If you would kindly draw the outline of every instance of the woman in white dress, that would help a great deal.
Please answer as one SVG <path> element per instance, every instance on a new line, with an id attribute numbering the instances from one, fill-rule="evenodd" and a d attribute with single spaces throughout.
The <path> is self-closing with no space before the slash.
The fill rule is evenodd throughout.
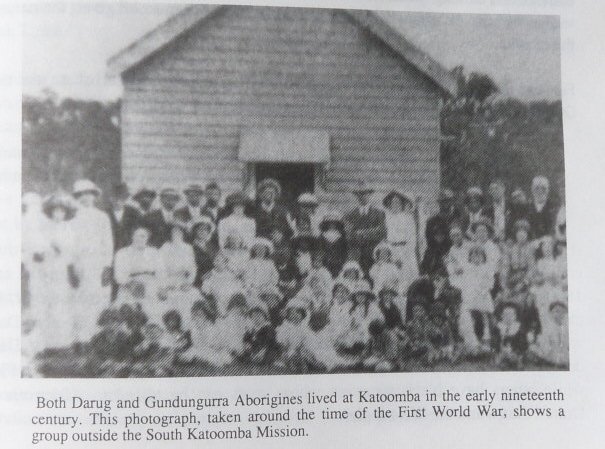
<path id="1" fill-rule="evenodd" d="M 227 198 L 225 207 L 228 214 L 225 218 L 221 219 L 218 224 L 218 231 L 219 247 L 223 250 L 229 261 L 229 268 L 238 278 L 242 278 L 244 272 L 249 258 L 249 251 L 252 243 L 256 235 L 256 225 L 255 220 L 245 215 L 245 208 L 248 202 L 244 194 L 240 192 L 236 192 Z"/>
<path id="2" fill-rule="evenodd" d="M 160 248 L 160 252 L 166 276 L 165 283 L 160 293 L 160 299 L 164 300 L 164 311 L 175 310 L 181 315 L 181 320 L 184 328 L 188 328 L 190 320 L 191 308 L 195 301 L 201 299 L 201 295 L 198 289 L 193 286 L 197 269 L 193 250 L 192 246 L 185 241 L 185 225 L 177 222 L 172 225 L 170 239 Z"/>
<path id="3" fill-rule="evenodd" d="M 73 194 L 77 201 L 79 206 L 73 221 L 73 233 L 75 241 L 75 252 L 74 257 L 76 272 L 79 279 L 79 285 L 76 291 L 77 339 L 81 342 L 85 342 L 91 339 L 98 329 L 97 320 L 102 310 L 109 306 L 111 290 L 111 268 L 113 256 L 113 237 L 109 218 L 107 214 L 96 207 L 95 203 L 101 194 L 101 190 L 92 182 L 88 180 L 79 180 L 74 183 Z"/>
<path id="4" fill-rule="evenodd" d="M 35 309 L 40 347 L 49 348 L 64 348 L 74 344 L 76 319 L 74 312 L 74 291 L 70 283 L 70 269 L 73 263 L 73 234 L 70 221 L 74 214 L 75 207 L 68 196 L 58 194 L 50 197 L 44 203 L 44 212 L 49 217 L 41 231 L 46 244 L 40 266 L 41 280 L 44 286 L 40 293 L 38 305 Z"/>
<path id="5" fill-rule="evenodd" d="M 387 241 L 392 248 L 393 262 L 401 269 L 401 276 L 400 287 L 401 291 L 405 292 L 411 283 L 418 277 L 417 244 L 417 234 L 416 223 L 413 211 L 414 205 L 412 199 L 408 196 L 401 192 L 394 190 L 386 195 L 383 200 L 383 204 L 386 210 L 386 215 Z"/>
<path id="6" fill-rule="evenodd" d="M 151 323 L 161 324 L 166 305 L 161 302 L 159 293 L 166 280 L 165 269 L 161 254 L 158 249 L 148 245 L 150 231 L 144 227 L 139 227 L 134 230 L 131 245 L 121 249 L 116 253 L 115 262 L 115 279 L 118 285 L 117 305 L 127 304 L 136 308 L 140 307 L 148 317 Z"/>

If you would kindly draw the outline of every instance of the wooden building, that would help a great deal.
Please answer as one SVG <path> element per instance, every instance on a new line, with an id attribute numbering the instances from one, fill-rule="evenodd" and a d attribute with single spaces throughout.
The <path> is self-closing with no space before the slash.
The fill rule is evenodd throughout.
<path id="1" fill-rule="evenodd" d="M 440 182 L 439 150 L 440 142 L 439 110 L 443 97 L 455 93 L 456 83 L 451 74 L 405 38 L 374 12 L 356 10 L 194 5 L 183 10 L 110 59 L 109 72 L 121 76 L 124 88 L 122 107 L 122 176 L 126 182 L 179 186 L 189 182 L 218 181 L 226 192 L 253 186 L 260 179 L 270 175 L 281 181 L 286 201 L 303 191 L 313 191 L 325 201 L 336 206 L 351 202 L 350 191 L 363 179 L 380 191 L 398 187 L 430 201 L 436 197 Z"/>

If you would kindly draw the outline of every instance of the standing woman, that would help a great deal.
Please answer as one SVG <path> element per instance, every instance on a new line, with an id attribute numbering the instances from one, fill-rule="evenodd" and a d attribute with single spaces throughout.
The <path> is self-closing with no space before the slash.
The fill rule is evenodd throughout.
<path id="1" fill-rule="evenodd" d="M 83 179 L 74 182 L 73 195 L 79 204 L 73 223 L 73 233 L 75 241 L 74 259 L 79 286 L 76 292 L 76 312 L 78 325 L 76 338 L 80 342 L 87 342 L 97 332 L 97 320 L 102 310 L 109 305 L 111 292 L 111 269 L 114 246 L 109 216 L 94 205 L 101 194 L 101 190 L 90 180 Z"/>
<path id="2" fill-rule="evenodd" d="M 193 248 L 196 267 L 196 274 L 194 282 L 195 287 L 200 288 L 203 283 L 205 275 L 211 271 L 214 266 L 214 260 L 218 252 L 218 246 L 213 238 L 215 227 L 214 223 L 209 216 L 202 215 L 199 219 L 192 224 L 191 231 L 193 238 Z"/>
<path id="3" fill-rule="evenodd" d="M 150 230 L 142 226 L 134 229 L 130 245 L 121 249 L 116 253 L 115 262 L 115 279 L 119 287 L 117 298 L 117 305 L 128 304 L 137 308 L 141 308 L 148 316 L 151 323 L 161 323 L 165 305 L 160 304 L 159 292 L 166 279 L 165 268 L 159 250 L 149 245 Z"/>
<path id="4" fill-rule="evenodd" d="M 160 253 L 166 276 L 165 282 L 160 296 L 164 298 L 164 308 L 166 311 L 175 310 L 181 315 L 181 320 L 184 325 L 189 325 L 191 307 L 195 301 L 201 299 L 201 296 L 198 289 L 193 286 L 197 270 L 194 253 L 192 246 L 185 241 L 185 230 L 186 224 L 179 222 L 174 222 L 171 227 L 170 238 L 160 249 Z"/>
<path id="5" fill-rule="evenodd" d="M 73 234 L 70 220 L 74 217 L 75 206 L 69 197 L 57 193 L 48 198 L 43 205 L 44 212 L 49 219 L 41 232 L 46 242 L 44 259 L 41 263 L 42 282 L 45 288 L 41 291 L 40 304 L 36 307 L 37 313 L 36 321 L 39 329 L 40 342 L 45 348 L 52 349 L 69 347 L 74 341 L 77 318 L 74 314 L 74 291 L 70 282 L 70 274 L 73 267 Z"/>
<path id="6" fill-rule="evenodd" d="M 411 283 L 418 277 L 417 246 L 417 228 L 413 210 L 414 208 L 413 202 L 410 197 L 399 191 L 393 190 L 383 198 L 383 204 L 386 210 L 386 214 L 387 242 L 392 248 L 393 261 L 401 271 L 400 287 L 404 293 Z"/>
<path id="7" fill-rule="evenodd" d="M 333 278 L 336 278 L 340 272 L 348 256 L 347 240 L 344 223 L 341 215 L 337 212 L 331 212 L 324 215 L 319 227 L 320 229 L 320 235 L 319 239 L 323 255 L 323 264 L 329 271 Z"/>
<path id="8" fill-rule="evenodd" d="M 256 225 L 255 220 L 245 215 L 246 206 L 249 206 L 247 199 L 242 192 L 237 192 L 227 197 L 224 211 L 225 217 L 219 220 L 218 227 L 218 234 L 219 248 L 224 251 L 228 259 L 230 269 L 238 278 L 242 277 L 249 259 L 249 251 L 252 243 L 256 235 Z"/>

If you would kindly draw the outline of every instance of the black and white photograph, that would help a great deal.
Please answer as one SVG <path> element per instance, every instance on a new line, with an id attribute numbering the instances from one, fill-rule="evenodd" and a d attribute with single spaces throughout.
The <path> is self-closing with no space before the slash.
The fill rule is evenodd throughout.
<path id="1" fill-rule="evenodd" d="M 21 332 L 21 376 L 55 378 L 185 377 L 394 372 L 565 371 L 570 368 L 560 23 L 557 15 L 442 13 L 238 5 L 52 2 L 23 6 Z"/>

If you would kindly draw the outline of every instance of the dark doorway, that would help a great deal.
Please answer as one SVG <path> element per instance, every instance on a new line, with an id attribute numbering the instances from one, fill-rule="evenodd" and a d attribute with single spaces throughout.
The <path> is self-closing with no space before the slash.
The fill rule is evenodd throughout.
<path id="1" fill-rule="evenodd" d="M 257 163 L 255 169 L 255 174 L 257 183 L 266 178 L 274 178 L 279 182 L 282 188 L 282 196 L 281 200 L 288 209 L 292 210 L 299 195 L 305 192 L 314 192 L 314 164 L 304 163 Z"/>

